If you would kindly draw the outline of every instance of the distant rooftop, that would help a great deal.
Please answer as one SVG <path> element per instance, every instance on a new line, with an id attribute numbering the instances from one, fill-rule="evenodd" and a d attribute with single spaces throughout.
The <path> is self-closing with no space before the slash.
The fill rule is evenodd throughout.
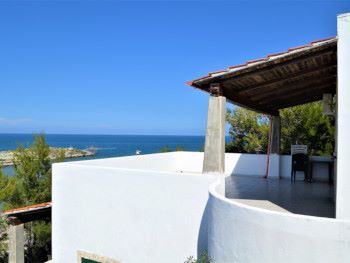
<path id="1" fill-rule="evenodd" d="M 0 215 L 4 216 L 13 217 L 20 219 L 23 223 L 41 219 L 49 219 L 51 218 L 51 214 L 52 202 L 44 202 L 46 203 L 42 203 L 23 207 L 6 210 Z"/>

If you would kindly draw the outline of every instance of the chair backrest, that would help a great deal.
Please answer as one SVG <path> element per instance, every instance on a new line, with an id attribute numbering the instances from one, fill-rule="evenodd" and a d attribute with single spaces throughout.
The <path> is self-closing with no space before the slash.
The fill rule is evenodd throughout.
<path id="1" fill-rule="evenodd" d="M 292 169 L 296 171 L 305 171 L 303 170 L 307 169 L 309 161 L 309 157 L 305 154 L 302 153 L 292 154 Z"/>
<path id="2" fill-rule="evenodd" d="M 291 145 L 291 155 L 297 154 L 298 153 L 302 153 L 307 154 L 308 150 L 308 149 L 307 145 Z"/>

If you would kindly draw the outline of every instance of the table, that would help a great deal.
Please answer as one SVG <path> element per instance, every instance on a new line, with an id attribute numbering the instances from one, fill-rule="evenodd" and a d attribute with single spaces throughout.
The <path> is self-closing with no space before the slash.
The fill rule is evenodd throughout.
<path id="1" fill-rule="evenodd" d="M 313 175 L 313 167 L 315 163 L 327 163 L 328 165 L 328 178 L 329 184 L 332 184 L 333 182 L 334 161 L 334 157 L 320 156 L 313 156 L 309 158 L 310 164 L 310 176 L 312 181 Z"/>

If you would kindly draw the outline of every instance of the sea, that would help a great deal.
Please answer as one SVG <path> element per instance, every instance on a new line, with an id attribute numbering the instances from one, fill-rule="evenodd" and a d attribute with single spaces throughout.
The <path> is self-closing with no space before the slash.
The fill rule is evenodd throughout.
<path id="1" fill-rule="evenodd" d="M 204 147 L 205 137 L 203 136 L 191 136 L 159 135 L 83 135 L 61 134 L 45 134 L 47 144 L 52 147 L 71 147 L 79 149 L 85 149 L 92 147 L 96 149 L 96 155 L 89 157 L 70 159 L 68 161 L 93 159 L 135 155 L 137 150 L 144 154 L 156 153 L 166 146 L 173 150 L 179 145 L 187 151 L 202 151 Z M 33 142 L 33 134 L 0 134 L 0 151 L 9 150 L 15 150 L 20 144 L 28 148 Z M 13 168 L 9 166 L 3 168 L 3 171 L 8 174 L 13 174 Z"/>

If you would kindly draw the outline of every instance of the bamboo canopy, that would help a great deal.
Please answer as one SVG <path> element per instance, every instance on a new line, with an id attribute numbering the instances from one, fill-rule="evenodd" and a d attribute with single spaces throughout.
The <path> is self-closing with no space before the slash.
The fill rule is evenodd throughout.
<path id="1" fill-rule="evenodd" d="M 265 58 L 249 61 L 246 64 L 230 67 L 225 70 L 210 73 L 206 76 L 186 83 L 191 86 L 210 93 L 210 88 L 212 84 L 216 84 L 220 85 L 222 94 L 229 101 L 237 105 L 245 107 L 258 112 L 277 116 L 279 109 L 286 108 L 315 101 L 321 100 L 324 93 L 336 94 L 337 68 L 337 38 L 330 38 L 312 42 L 303 46 L 288 49 L 288 51 L 270 55 Z"/>

